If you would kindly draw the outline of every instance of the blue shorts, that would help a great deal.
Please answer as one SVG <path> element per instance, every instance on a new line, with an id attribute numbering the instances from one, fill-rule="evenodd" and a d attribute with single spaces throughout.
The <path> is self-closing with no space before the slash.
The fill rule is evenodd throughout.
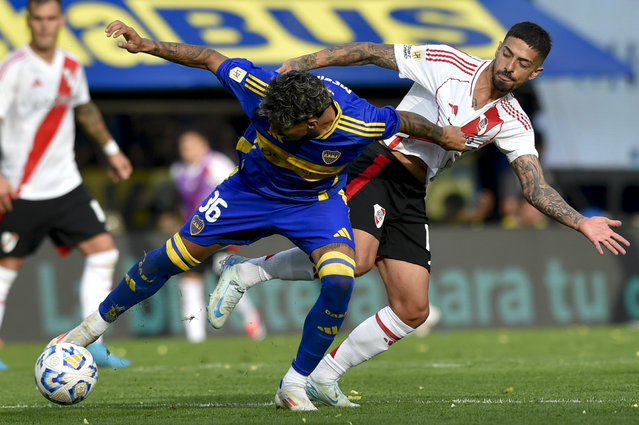
<path id="1" fill-rule="evenodd" d="M 309 202 L 292 202 L 283 198 L 278 199 L 262 195 L 243 182 L 240 173 L 236 173 L 215 189 L 183 226 L 180 231 L 181 235 L 192 242 L 204 246 L 216 244 L 226 244 L 247 245 L 267 236 L 278 234 L 284 236 L 309 255 L 316 249 L 332 243 L 344 243 L 355 249 L 351 224 L 349 220 L 349 210 L 342 192 L 323 201 Z"/>

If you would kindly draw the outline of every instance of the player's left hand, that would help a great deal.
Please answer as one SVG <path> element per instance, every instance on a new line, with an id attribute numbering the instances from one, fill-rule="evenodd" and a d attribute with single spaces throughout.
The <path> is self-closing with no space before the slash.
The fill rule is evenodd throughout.
<path id="1" fill-rule="evenodd" d="M 622 223 L 618 220 L 612 220 L 605 217 L 598 216 L 583 218 L 578 225 L 578 230 L 592 242 L 599 254 L 604 255 L 603 246 L 615 255 L 621 254 L 625 255 L 626 251 L 623 245 L 630 246 L 630 242 L 620 235 L 611 229 L 611 227 L 620 227 Z"/>
<path id="2" fill-rule="evenodd" d="M 131 164 L 128 158 L 121 152 L 116 153 L 108 156 L 109 166 L 108 173 L 110 177 L 115 183 L 119 183 L 128 179 L 131 174 L 133 169 Z"/>

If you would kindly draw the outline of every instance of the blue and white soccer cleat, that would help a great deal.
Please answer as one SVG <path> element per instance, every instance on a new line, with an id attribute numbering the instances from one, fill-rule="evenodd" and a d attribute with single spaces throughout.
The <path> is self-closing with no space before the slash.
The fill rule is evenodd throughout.
<path id="1" fill-rule="evenodd" d="M 209 322 L 214 328 L 219 329 L 224 325 L 233 310 L 244 294 L 248 287 L 243 281 L 240 275 L 237 265 L 245 261 L 246 258 L 235 255 L 231 255 L 224 260 L 217 286 L 210 295 L 209 302 L 207 309 Z"/>
<path id="2" fill-rule="evenodd" d="M 275 396 L 275 404 L 276 408 L 281 408 L 296 411 L 314 411 L 318 409 L 309 399 L 307 394 L 303 386 L 295 386 L 291 385 L 283 386 L 281 381 Z"/>
<path id="3" fill-rule="evenodd" d="M 131 366 L 131 363 L 128 359 L 117 356 L 109 351 L 107 347 L 104 343 L 99 342 L 95 342 L 86 347 L 91 353 L 97 365 L 99 366 L 115 368 L 123 368 Z"/>
<path id="4" fill-rule="evenodd" d="M 310 400 L 318 402 L 333 407 L 359 407 L 360 405 L 350 401 L 347 396 L 343 394 L 336 381 L 326 385 L 319 383 L 309 376 L 306 383 L 306 392 Z"/>

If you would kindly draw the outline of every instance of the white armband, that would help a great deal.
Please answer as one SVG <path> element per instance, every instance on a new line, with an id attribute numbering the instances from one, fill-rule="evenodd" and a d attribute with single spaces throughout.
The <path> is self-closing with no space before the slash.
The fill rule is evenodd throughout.
<path id="1" fill-rule="evenodd" d="M 108 156 L 110 156 L 116 154 L 121 151 L 117 143 L 114 139 L 110 139 L 106 144 L 102 146 L 104 153 Z"/>

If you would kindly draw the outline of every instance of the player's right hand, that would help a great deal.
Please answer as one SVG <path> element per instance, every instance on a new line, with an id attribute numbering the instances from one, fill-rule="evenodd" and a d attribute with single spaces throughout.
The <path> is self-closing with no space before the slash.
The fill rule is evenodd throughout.
<path id="1" fill-rule="evenodd" d="M 443 129 L 443 133 L 441 141 L 440 146 L 447 150 L 464 151 L 466 147 L 466 136 L 460 127 L 452 126 L 444 126 Z"/>
<path id="2" fill-rule="evenodd" d="M 116 20 L 107 25 L 105 31 L 108 37 L 118 38 L 121 34 L 126 41 L 120 41 L 117 43 L 118 47 L 125 49 L 131 53 L 137 53 L 143 51 L 144 40 L 139 35 L 135 29 L 118 20 Z"/>
<path id="3" fill-rule="evenodd" d="M 17 193 L 10 182 L 1 176 L 0 177 L 0 214 L 3 214 L 7 212 L 12 210 L 12 199 L 17 198 Z"/>
<path id="4" fill-rule="evenodd" d="M 300 59 L 301 58 L 291 58 L 293 59 L 289 59 L 285 62 L 284 62 L 282 66 L 275 71 L 279 73 L 283 74 L 293 70 L 298 70 L 305 71 L 307 70 L 303 65 Z"/>

